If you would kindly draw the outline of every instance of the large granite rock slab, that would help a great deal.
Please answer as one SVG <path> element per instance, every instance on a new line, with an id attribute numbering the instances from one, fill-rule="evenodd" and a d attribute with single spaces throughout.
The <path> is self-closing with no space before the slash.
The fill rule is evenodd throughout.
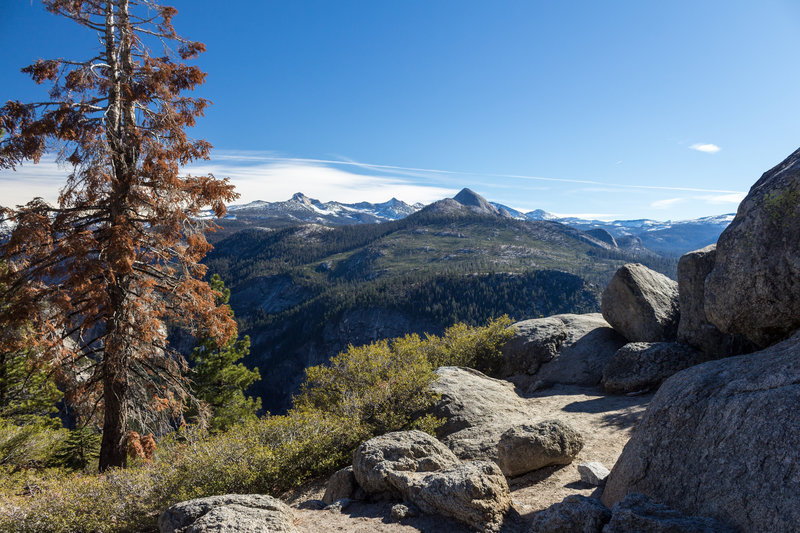
<path id="1" fill-rule="evenodd" d="M 686 514 L 712 517 L 745 531 L 792 532 L 800 522 L 800 401 L 800 333 L 785 341 L 759 352 L 704 363 L 682 371 L 665 381 L 654 397 L 610 474 L 602 498 L 606 506 L 612 506 L 630 492 L 640 493 Z"/>
<path id="2" fill-rule="evenodd" d="M 620 348 L 604 367 L 602 384 L 605 391 L 614 394 L 619 394 L 643 391 L 658 387 L 664 380 L 681 370 L 693 365 L 699 356 L 698 351 L 687 344 L 660 342 L 658 343 L 630 343 Z"/>
<path id="3" fill-rule="evenodd" d="M 725 524 L 710 518 L 693 516 L 686 516 L 662 504 L 654 503 L 641 494 L 632 493 L 613 506 L 611 519 L 602 530 L 603 533 L 627 533 L 636 532 L 659 533 L 735 533 L 734 529 Z"/>
<path id="4" fill-rule="evenodd" d="M 740 205 L 734 219 L 718 239 L 714 268 L 705 281 L 705 309 L 708 320 L 724 332 L 743 335 L 758 346 L 764 347 L 784 338 L 800 327 L 800 217 L 800 149 L 785 160 L 764 174 L 752 187 Z"/>
<path id="5" fill-rule="evenodd" d="M 566 314 L 518 322 L 510 326 L 515 335 L 502 347 L 504 360 L 501 376 L 507 378 L 523 389 L 529 389 L 533 384 L 537 386 L 556 383 L 586 385 L 596 385 L 600 382 L 603 367 L 608 360 L 626 341 L 621 335 L 612 329 L 599 313 L 581 315 Z"/>
<path id="6" fill-rule="evenodd" d="M 235 494 L 194 499 L 174 505 L 165 511 L 157 520 L 160 533 L 297 533 L 292 512 L 288 506 L 275 498 L 265 495 L 240 495 Z"/>
<path id="7" fill-rule="evenodd" d="M 679 319 L 678 286 L 675 281 L 638 263 L 632 263 L 620 267 L 603 293 L 601 305 L 602 315 L 609 324 L 631 342 L 671 342 L 676 340 Z"/>
<path id="8" fill-rule="evenodd" d="M 530 417 L 529 410 L 514 389 L 514 385 L 506 381 L 491 378 L 476 370 L 462 367 L 441 367 L 435 371 L 439 379 L 430 387 L 442 397 L 433 410 L 433 415 L 446 419 L 437 434 L 441 438 L 466 428 L 497 422 L 512 423 L 516 420 L 527 421 Z"/>
<path id="9" fill-rule="evenodd" d="M 677 269 L 680 311 L 680 318 L 677 335 L 678 341 L 693 346 L 701 352 L 703 360 L 711 360 L 749 352 L 755 349 L 744 337 L 723 333 L 707 320 L 705 310 L 705 280 L 714 267 L 716 255 L 716 244 L 685 254 L 680 258 Z"/>
<path id="10" fill-rule="evenodd" d="M 531 524 L 528 533 L 690 533 L 735 533 L 734 529 L 721 522 L 705 517 L 686 516 L 664 505 L 651 502 L 644 495 L 632 493 L 619 502 L 610 510 L 596 499 L 578 495 L 572 495 L 538 513 Z"/>

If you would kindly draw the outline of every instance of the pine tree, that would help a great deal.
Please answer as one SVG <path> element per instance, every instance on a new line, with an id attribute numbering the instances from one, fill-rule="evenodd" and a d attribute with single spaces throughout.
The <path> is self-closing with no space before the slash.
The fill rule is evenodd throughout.
<path id="1" fill-rule="evenodd" d="M 34 351 L 19 344 L 19 340 L 29 338 L 31 331 L 30 325 L 22 325 L 17 330 L 0 323 L 0 418 L 6 419 L 17 425 L 36 423 L 57 428 L 61 426 L 60 420 L 49 416 L 57 412 L 56 404 L 60 401 L 63 395 L 56 385 L 54 378 L 55 370 L 49 362 Z M 0 301 L 0 317 L 4 314 L 6 305 Z M 0 273 L 6 269 L 6 265 L 0 262 Z M 3 349 L 2 346 L 16 346 L 12 349 Z M 0 284 L 0 293 L 5 287 Z"/>
<path id="2" fill-rule="evenodd" d="M 193 389 L 195 396 L 207 406 L 211 412 L 208 427 L 213 432 L 224 430 L 236 423 L 254 418 L 261 405 L 260 398 L 245 397 L 244 391 L 261 378 L 258 369 L 250 370 L 238 361 L 250 354 L 250 340 L 248 336 L 238 339 L 233 338 L 221 345 L 212 336 L 204 336 L 191 354 L 191 358 L 196 364 L 193 370 Z M 210 281 L 210 287 L 218 293 L 217 306 L 229 307 L 230 291 L 218 275 L 214 274 Z M 199 411 L 190 412 L 190 418 L 200 418 Z"/>
<path id="3" fill-rule="evenodd" d="M 79 427 L 71 431 L 54 455 L 53 464 L 64 467 L 76 470 L 85 470 L 89 464 L 98 459 L 101 439 L 99 435 L 90 427 Z"/>
<path id="4" fill-rule="evenodd" d="M 61 427 L 61 419 L 49 417 L 57 412 L 56 405 L 63 395 L 56 385 L 52 377 L 52 370 L 48 365 L 43 367 L 37 366 L 35 361 L 36 357 L 30 352 L 20 352 L 4 353 L 0 352 L 0 417 L 11 421 L 18 425 L 33 423 L 41 423 L 56 428 Z"/>
<path id="5" fill-rule="evenodd" d="M 181 94 L 204 82 L 205 73 L 186 62 L 205 50 L 204 44 L 179 38 L 171 22 L 177 11 L 151 0 L 42 0 L 48 11 L 72 20 L 97 35 L 101 47 L 85 60 L 40 60 L 23 70 L 37 82 L 50 84 L 49 98 L 42 102 L 8 101 L 0 110 L 0 127 L 6 132 L 0 141 L 0 168 L 13 168 L 25 161 L 37 162 L 53 150 L 71 171 L 55 207 L 38 198 L 19 208 L 0 210 L 0 221 L 14 229 L 0 244 L 0 255 L 10 266 L 0 277 L 4 306 L 0 322 L 14 329 L 31 323 L 34 333 L 29 339 L 8 341 L 0 351 L 13 352 L 33 338 L 38 352 L 49 356 L 61 373 L 60 379 L 74 383 L 67 399 L 85 408 L 86 417 L 98 409 L 103 427 L 99 469 L 126 465 L 126 435 L 130 421 L 141 429 L 156 426 L 183 410 L 188 393 L 184 358 L 168 346 L 165 322 L 175 323 L 192 332 L 205 331 L 224 344 L 233 336 L 236 327 L 227 308 L 215 306 L 215 294 L 202 279 L 207 269 L 199 262 L 210 248 L 205 236 L 208 224 L 197 216 L 209 206 L 218 217 L 225 213 L 225 203 L 237 198 L 232 185 L 213 176 L 181 176 L 180 167 L 198 159 L 207 159 L 211 145 L 204 140 L 190 140 L 186 132 L 210 102 Z M 165 49 L 170 42 L 177 50 Z"/>

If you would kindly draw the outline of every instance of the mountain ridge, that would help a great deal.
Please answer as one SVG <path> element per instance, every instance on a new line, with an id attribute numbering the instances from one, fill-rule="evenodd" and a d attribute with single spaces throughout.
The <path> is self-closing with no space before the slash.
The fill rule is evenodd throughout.
<path id="1" fill-rule="evenodd" d="M 507 313 L 512 319 L 558 313 L 597 312 L 600 288 L 623 262 L 641 261 L 674 276 L 677 260 L 635 255 L 576 228 L 551 221 L 520 221 L 495 211 L 481 212 L 482 205 L 466 205 L 448 198 L 401 219 L 377 224 L 351 224 L 331 227 L 312 223 L 265 230 L 256 227 L 239 231 L 216 243 L 206 262 L 210 271 L 219 274 L 231 291 L 231 303 L 242 333 L 250 336 L 252 343 L 248 365 L 259 367 L 263 381 L 252 391 L 262 398 L 263 405 L 273 413 L 284 408 L 308 365 L 320 364 L 351 344 L 361 344 L 411 333 L 439 333 L 457 321 L 475 325 Z"/>
<path id="2" fill-rule="evenodd" d="M 346 203 L 335 201 L 324 202 L 311 198 L 300 192 L 293 195 L 289 200 L 276 202 L 256 201 L 245 204 L 229 206 L 229 216 L 222 222 L 223 226 L 230 225 L 279 227 L 309 223 L 333 226 L 378 223 L 399 220 L 419 212 L 447 214 L 467 213 L 526 221 L 548 221 L 560 223 L 584 231 L 602 229 L 609 233 L 620 248 L 635 249 L 639 253 L 652 253 L 660 255 L 675 256 L 713 243 L 733 218 L 734 214 L 729 214 L 701 217 L 696 219 L 659 221 L 652 219 L 641 219 L 605 221 L 572 217 L 560 217 L 541 209 L 523 212 L 496 202 L 492 202 L 468 188 L 464 188 L 452 198 L 447 198 L 425 205 L 419 203 L 409 204 L 394 197 L 385 202 L 377 203 L 364 202 Z"/>

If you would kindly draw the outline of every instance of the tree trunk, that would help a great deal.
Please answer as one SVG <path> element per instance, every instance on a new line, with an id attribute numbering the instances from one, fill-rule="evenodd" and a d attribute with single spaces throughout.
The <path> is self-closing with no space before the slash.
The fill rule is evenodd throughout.
<path id="1" fill-rule="evenodd" d="M 99 460 L 99 471 L 103 472 L 110 467 L 117 467 L 124 468 L 127 463 L 127 445 L 126 441 L 127 425 L 127 413 L 125 402 L 128 386 L 125 368 L 119 368 L 120 362 L 111 360 L 115 359 L 114 354 L 106 353 L 106 358 L 104 362 L 105 370 L 103 380 L 104 408 L 104 418 L 102 438 Z"/>
<path id="2" fill-rule="evenodd" d="M 108 109 L 105 119 L 106 132 L 113 172 L 109 210 L 111 241 L 107 251 L 114 277 L 108 287 L 109 317 L 106 322 L 106 335 L 102 365 L 104 417 L 99 466 L 101 472 L 111 467 L 125 467 L 127 463 L 127 419 L 128 373 L 130 346 L 129 329 L 133 324 L 128 301 L 130 274 L 123 265 L 131 263 L 135 250 L 123 237 L 130 229 L 128 214 L 130 210 L 129 199 L 132 177 L 136 163 L 129 132 L 135 125 L 130 123 L 128 113 L 122 114 L 133 106 L 123 89 L 132 77 L 133 64 L 130 59 L 131 38 L 128 14 L 128 0 L 107 0 L 106 5 L 106 60 L 111 70 Z"/>

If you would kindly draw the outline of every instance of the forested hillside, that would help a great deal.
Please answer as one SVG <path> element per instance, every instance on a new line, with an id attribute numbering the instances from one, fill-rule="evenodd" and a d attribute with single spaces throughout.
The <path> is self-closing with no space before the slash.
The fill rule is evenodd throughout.
<path id="1" fill-rule="evenodd" d="M 572 312 L 598 311 L 598 295 L 618 266 L 635 259 L 674 277 L 675 259 L 636 258 L 581 231 L 554 222 L 514 220 L 510 218 L 476 213 L 451 202 L 442 207 L 436 204 L 402 220 L 384 223 L 334 227 L 307 225 L 270 230 L 254 229 L 241 231 L 219 241 L 207 260 L 211 272 L 218 273 L 232 291 L 231 302 L 243 333 L 250 335 L 253 343 L 248 365 L 259 367 L 263 378 L 254 392 L 263 398 L 265 408 L 274 411 L 284 408 L 305 367 L 321 362 L 348 346 L 412 332 L 437 334 L 456 321 L 476 325 L 505 314 L 517 319 Z"/>

